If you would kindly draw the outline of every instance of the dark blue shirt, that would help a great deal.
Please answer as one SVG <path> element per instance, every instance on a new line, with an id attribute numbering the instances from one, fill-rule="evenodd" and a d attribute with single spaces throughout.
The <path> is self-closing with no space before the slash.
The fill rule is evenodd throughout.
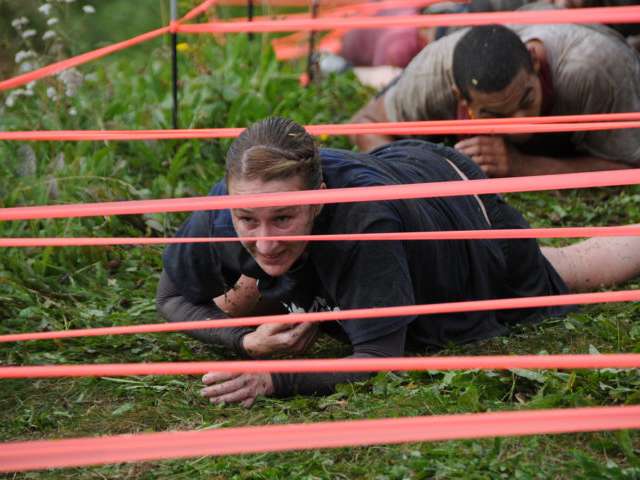
<path id="1" fill-rule="evenodd" d="M 368 241 L 310 242 L 304 255 L 287 274 L 274 278 L 265 274 L 245 249 L 237 242 L 210 244 L 177 244 L 168 246 L 164 255 L 165 270 L 182 294 L 193 303 L 207 303 L 233 285 L 241 274 L 258 279 L 258 288 L 263 296 L 278 300 L 292 310 L 350 309 L 559 294 L 567 292 L 564 283 L 541 253 L 535 240 Z M 477 197 L 472 196 L 350 203 L 325 205 L 314 223 L 313 234 L 397 232 L 507 228 L 528 228 L 526 221 L 497 195 L 482 195 L 481 200 L 489 220 L 489 224 Z M 422 141 L 408 140 L 393 143 L 368 154 L 323 148 L 320 153 L 324 180 L 328 188 L 356 187 L 461 180 L 453 164 L 470 179 L 485 177 L 475 164 L 454 150 Z M 486 338 L 504 333 L 508 324 L 539 319 L 544 315 L 565 313 L 566 309 L 540 308 L 409 317 L 348 320 L 337 323 L 354 345 L 386 335 L 406 326 L 410 343 L 436 347 Z M 177 236 L 236 236 L 228 210 L 195 212 L 178 232 Z M 227 195 L 224 179 L 212 188 L 210 195 Z"/>

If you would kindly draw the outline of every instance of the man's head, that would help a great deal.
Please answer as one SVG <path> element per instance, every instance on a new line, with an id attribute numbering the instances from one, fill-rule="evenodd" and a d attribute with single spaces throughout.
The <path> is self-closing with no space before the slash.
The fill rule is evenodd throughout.
<path id="1" fill-rule="evenodd" d="M 229 193 L 233 195 L 267 193 L 324 188 L 319 153 L 314 140 L 303 127 L 290 120 L 282 118 L 268 118 L 247 128 L 233 143 L 228 151 L 226 161 L 226 176 Z M 240 237 L 262 237 L 310 234 L 316 217 L 321 207 L 316 205 L 232 209 L 233 226 Z M 242 243 L 266 274 L 276 277 L 287 272 L 305 250 L 306 242 L 285 242 L 262 239 Z"/>
<path id="2" fill-rule="evenodd" d="M 541 115 L 542 101 L 542 86 L 538 76 L 539 64 L 534 49 L 529 50 L 516 34 L 506 27 L 495 25 L 472 27 L 458 42 L 454 50 L 453 59 L 454 92 L 460 103 L 466 106 L 472 118 L 490 118 L 536 116 Z"/>

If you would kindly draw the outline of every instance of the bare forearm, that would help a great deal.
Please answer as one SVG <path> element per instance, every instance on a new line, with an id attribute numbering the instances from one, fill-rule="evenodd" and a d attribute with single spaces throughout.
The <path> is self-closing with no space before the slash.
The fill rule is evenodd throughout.
<path id="1" fill-rule="evenodd" d="M 227 317 L 213 302 L 206 304 L 193 304 L 179 293 L 165 272 L 163 272 L 159 282 L 156 298 L 158 311 L 164 319 L 170 322 L 195 321 L 210 319 L 222 319 Z M 250 328 L 223 328 L 213 329 L 188 330 L 186 333 L 203 343 L 220 346 L 237 354 L 246 356 L 242 344 L 242 337 L 254 330 Z"/>
<path id="2" fill-rule="evenodd" d="M 379 97 L 372 100 L 359 111 L 356 114 L 351 121 L 353 123 L 377 123 L 388 122 L 388 118 L 385 110 L 383 97 Z M 383 145 L 393 141 L 393 137 L 389 135 L 373 134 L 368 134 L 364 135 L 350 135 L 349 138 L 352 144 L 356 145 L 360 151 L 369 151 Z"/>
<path id="3" fill-rule="evenodd" d="M 525 176 L 582 172 L 623 169 L 632 167 L 624 163 L 613 161 L 591 156 L 586 156 L 567 158 L 557 158 L 541 156 L 535 156 L 518 153 L 512 161 L 510 170 L 511 176 Z"/>

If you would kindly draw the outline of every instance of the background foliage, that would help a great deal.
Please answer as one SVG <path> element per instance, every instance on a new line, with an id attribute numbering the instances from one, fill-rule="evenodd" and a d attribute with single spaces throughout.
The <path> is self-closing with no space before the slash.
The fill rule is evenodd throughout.
<path id="1" fill-rule="evenodd" d="M 191 377 L 149 377 L 4 381 L 0 382 L 0 441 L 295 422 L 594 405 L 639 404 L 640 375 L 635 370 L 603 370 L 593 371 L 437 372 L 382 374 L 365 383 L 340 386 L 335 394 L 325 398 L 263 399 L 248 411 L 236 406 L 210 406 L 198 396 L 199 380 Z M 480 440 L 184 460 L 31 473 L 15 478 L 380 478 L 640 478 L 639 437 L 637 432 L 606 433 Z M 0 206 L 160 198 L 203 194 L 220 175 L 227 141 L 0 143 Z M 157 322 L 153 293 L 161 266 L 161 248 L 115 247 L 111 248 L 5 249 L 0 256 L 0 333 Z M 305 65 L 275 63 L 267 36 L 256 36 L 252 43 L 242 34 L 221 39 L 204 36 L 181 37 L 180 125 L 187 128 L 244 126 L 268 115 L 286 115 L 304 124 L 346 122 L 373 92 L 361 86 L 350 73 L 329 77 L 305 90 L 297 81 Z M 8 107 L 6 94 L 0 104 L 0 130 L 170 128 L 170 51 L 164 38 L 80 67 L 70 84 L 59 77 L 42 80 Z M 627 304 L 588 307 L 568 317 L 516 330 L 512 336 L 463 347 L 451 347 L 442 354 L 640 352 L 639 306 Z M 8 344 L 0 349 L 1 364 L 39 364 L 198 360 L 221 358 L 217 353 L 177 333 Z M 153 0 L 95 2 L 50 2 L 65 12 L 57 28 L 68 35 L 55 53 L 39 40 L 31 46 L 44 64 L 161 26 L 166 20 L 165 2 Z M 509 198 L 535 226 L 598 225 L 640 222 L 638 187 L 513 195 Z M 1 223 L 0 236 L 171 236 L 185 216 L 172 214 Z M 4 72 L 17 71 L 13 56 L 28 47 L 10 21 L 24 15 L 41 35 L 44 27 L 39 1 L 10 2 L 0 1 L 0 36 Z M 344 348 L 324 339 L 311 352 L 316 356 L 345 355 Z M 349 148 L 344 138 L 322 139 L 328 145 Z M 91 3 L 96 13 L 86 14 L 81 6 Z M 226 17 L 235 11 L 221 9 L 218 13 Z M 195 2 L 182 1 L 182 12 Z"/>

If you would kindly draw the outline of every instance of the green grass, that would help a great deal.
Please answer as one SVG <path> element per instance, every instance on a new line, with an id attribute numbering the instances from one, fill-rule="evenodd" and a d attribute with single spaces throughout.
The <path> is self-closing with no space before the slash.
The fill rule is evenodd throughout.
<path id="1" fill-rule="evenodd" d="M 250 411 L 236 406 L 211 406 L 198 395 L 199 379 L 194 377 L 146 377 L 1 381 L 0 386 L 0 441 L 302 422 L 597 405 L 640 404 L 640 377 L 637 370 L 602 370 L 581 371 L 431 372 L 382 374 L 365 383 L 340 386 L 335 394 L 324 398 L 260 399 Z M 462 478 L 596 478 L 625 479 L 640 478 L 640 435 L 636 432 L 600 433 L 445 442 L 181 460 L 26 473 L 14 478 L 377 478 L 381 479 Z M 203 194 L 221 174 L 223 156 L 229 141 L 187 141 L 183 142 L 102 142 L 0 143 L 0 206 L 156 198 Z M 161 247 L 113 247 L 107 248 L 5 249 L 0 257 L 0 333 L 159 322 L 154 305 L 154 290 L 161 267 Z M 186 127 L 242 126 L 271 114 L 287 115 L 304 124 L 345 122 L 371 93 L 348 75 L 328 78 L 306 90 L 296 80 L 305 66 L 276 64 L 265 38 L 257 36 L 252 44 L 241 34 L 220 45 L 206 36 L 187 38 L 191 51 L 181 56 L 181 126 Z M 21 98 L 15 108 L 0 110 L 0 129 L 169 128 L 171 119 L 169 51 L 161 40 L 82 67 L 81 72 L 93 75 L 74 97 L 52 102 L 45 97 L 46 87 L 58 85 L 53 79 L 40 82 L 32 98 Z M 511 336 L 447 350 L 442 354 L 640 352 L 640 306 L 633 304 L 590 306 L 564 319 L 550 319 L 540 325 L 518 328 Z M 43 364 L 212 360 L 221 354 L 177 333 L 7 344 L 0 351 L 0 364 Z M 512 195 L 508 198 L 535 226 L 598 225 L 640 222 L 639 188 L 625 188 Z M 0 236 L 170 236 L 180 224 L 182 214 L 1 223 Z M 316 356 L 346 355 L 344 348 L 324 338 L 311 353 Z M 345 138 L 330 138 L 329 146 L 348 147 Z M 74 117 L 67 114 L 72 106 L 78 111 Z M 638 288 L 638 282 L 621 287 Z"/>

